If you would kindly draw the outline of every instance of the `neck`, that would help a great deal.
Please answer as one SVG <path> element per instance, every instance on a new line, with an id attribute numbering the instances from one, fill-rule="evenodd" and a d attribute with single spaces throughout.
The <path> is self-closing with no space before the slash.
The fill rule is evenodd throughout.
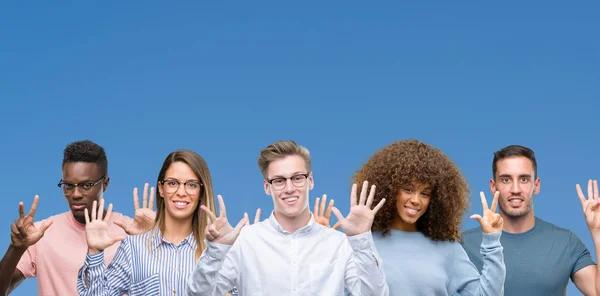
<path id="1" fill-rule="evenodd" d="M 307 206 L 300 214 L 294 217 L 288 217 L 274 210 L 274 216 L 278 223 L 282 226 L 284 230 L 290 233 L 295 233 L 299 229 L 307 225 L 310 219 L 310 212 Z"/>
<path id="2" fill-rule="evenodd" d="M 193 216 L 185 219 L 175 219 L 171 217 L 167 214 L 165 217 L 165 223 L 164 228 L 162 232 L 163 237 L 168 241 L 174 244 L 178 244 L 184 239 L 189 236 L 192 230 L 192 222 Z"/>
<path id="3" fill-rule="evenodd" d="M 535 226 L 535 218 L 533 212 L 533 208 L 530 212 L 523 216 L 519 217 L 512 217 L 505 214 L 504 212 L 500 211 L 500 215 L 503 220 L 503 229 L 505 232 L 518 234 L 519 233 L 523 233 L 531 229 Z"/>
<path id="4" fill-rule="evenodd" d="M 416 223 L 408 223 L 404 222 L 400 216 L 396 215 L 393 220 L 391 226 L 392 229 L 397 230 L 409 232 L 415 232 L 417 231 L 417 227 Z"/>

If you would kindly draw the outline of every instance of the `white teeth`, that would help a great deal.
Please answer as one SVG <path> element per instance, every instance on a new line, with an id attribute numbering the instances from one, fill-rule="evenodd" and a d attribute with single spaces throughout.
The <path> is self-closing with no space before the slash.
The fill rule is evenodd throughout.
<path id="1" fill-rule="evenodd" d="M 418 211 L 414 209 L 407 208 L 407 211 L 411 214 L 416 214 Z"/>
<path id="2" fill-rule="evenodd" d="M 181 206 L 185 206 L 189 203 L 185 202 L 175 202 L 176 205 Z"/>
<path id="3" fill-rule="evenodd" d="M 290 202 L 295 201 L 299 198 L 297 197 L 290 197 L 288 198 L 283 199 Z"/>

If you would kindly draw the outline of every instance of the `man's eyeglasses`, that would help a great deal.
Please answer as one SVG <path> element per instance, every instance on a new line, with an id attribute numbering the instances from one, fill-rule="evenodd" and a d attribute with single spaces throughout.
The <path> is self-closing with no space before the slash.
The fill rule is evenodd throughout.
<path id="1" fill-rule="evenodd" d="M 61 180 L 57 185 L 58 187 L 62 188 L 64 192 L 70 192 L 74 191 L 76 187 L 77 187 L 81 188 L 79 189 L 85 192 L 89 191 L 95 186 L 105 180 L 105 175 L 98 180 L 94 182 L 88 182 L 76 183 L 76 184 L 65 182 Z"/>
<path id="2" fill-rule="evenodd" d="M 202 183 L 195 181 L 181 182 L 177 180 L 173 179 L 169 179 L 158 182 L 163 186 L 163 190 L 168 193 L 176 193 L 179 187 L 182 183 L 186 192 L 187 193 L 191 195 L 199 193 L 202 185 Z"/>
<path id="3" fill-rule="evenodd" d="M 297 187 L 301 187 L 304 186 L 309 175 L 308 173 L 304 174 L 297 174 L 290 177 L 289 178 L 279 177 L 268 180 L 266 181 L 270 184 L 271 184 L 274 189 L 279 190 L 285 188 L 288 179 L 290 179 L 291 180 L 293 185 Z"/>

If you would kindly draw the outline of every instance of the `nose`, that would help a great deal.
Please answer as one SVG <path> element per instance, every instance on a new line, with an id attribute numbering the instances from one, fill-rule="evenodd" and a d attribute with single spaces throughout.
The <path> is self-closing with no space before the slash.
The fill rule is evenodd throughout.
<path id="1" fill-rule="evenodd" d="M 283 190 L 287 193 L 293 193 L 295 191 L 295 187 L 292 183 L 292 180 L 287 178 L 285 186 Z"/>
<path id="2" fill-rule="evenodd" d="M 70 196 L 71 196 L 71 198 L 75 199 L 79 199 L 83 198 L 83 195 L 78 186 L 74 188 L 73 191 Z"/>
<path id="3" fill-rule="evenodd" d="M 187 192 L 185 190 L 185 184 L 180 184 L 175 193 L 179 196 L 186 196 L 187 194 Z"/>
<path id="4" fill-rule="evenodd" d="M 412 194 L 410 197 L 410 202 L 415 205 L 421 204 L 420 203 L 420 199 L 418 194 Z"/>
<path id="5" fill-rule="evenodd" d="M 520 187 L 519 182 L 513 182 L 511 188 L 511 194 L 514 195 L 520 195 L 521 191 Z"/>

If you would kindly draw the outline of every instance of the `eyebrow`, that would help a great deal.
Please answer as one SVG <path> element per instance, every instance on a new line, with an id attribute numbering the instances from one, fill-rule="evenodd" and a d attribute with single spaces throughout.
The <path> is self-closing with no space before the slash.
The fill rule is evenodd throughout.
<path id="1" fill-rule="evenodd" d="M 533 177 L 529 174 L 522 174 L 517 176 L 519 177 L 517 178 L 521 178 L 525 177 L 529 178 Z M 511 175 L 507 174 L 501 174 L 503 175 L 499 175 L 498 178 L 499 178 L 509 177 L 507 178 L 513 177 Z"/>
<path id="2" fill-rule="evenodd" d="M 271 177 L 271 179 L 280 178 L 286 178 L 285 176 L 281 175 L 275 175 Z M 297 171 L 293 173 L 292 173 L 290 177 L 298 174 L 307 174 L 309 173 L 304 173 L 301 171 Z"/>
<path id="3" fill-rule="evenodd" d="M 172 180 L 180 182 L 182 182 L 182 181 L 176 178 L 172 177 L 166 177 L 165 180 Z M 187 182 L 194 181 L 197 182 L 201 182 L 197 179 L 189 179 L 183 182 Z"/>
<path id="4" fill-rule="evenodd" d="M 74 184 L 91 183 L 93 183 L 97 181 L 98 180 L 93 180 L 89 179 L 82 181 L 78 182 L 74 182 L 68 181 L 64 179 L 62 179 L 63 184 L 64 183 Z"/>

